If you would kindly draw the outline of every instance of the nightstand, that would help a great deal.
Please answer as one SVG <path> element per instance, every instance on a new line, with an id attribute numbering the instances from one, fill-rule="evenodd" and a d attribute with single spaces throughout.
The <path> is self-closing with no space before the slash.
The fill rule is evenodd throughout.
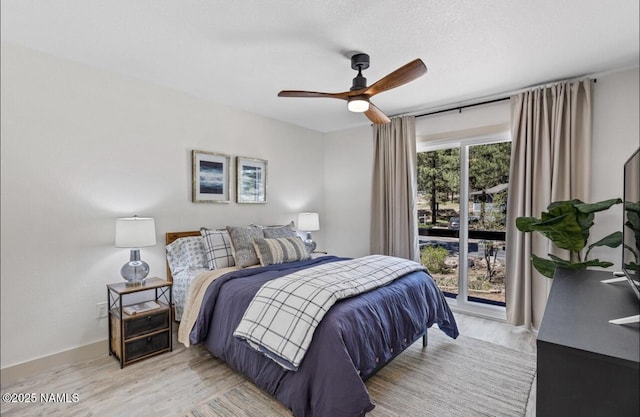
<path id="1" fill-rule="evenodd" d="M 109 355 L 113 355 L 119 360 L 121 369 L 128 364 L 172 350 L 172 301 L 171 282 L 158 278 L 147 278 L 144 284 L 132 286 L 125 282 L 107 285 L 107 299 L 109 310 Z M 128 314 L 125 310 L 145 303 L 124 304 L 123 298 L 128 295 L 146 291 L 151 291 L 154 295 L 153 301 L 159 306 L 151 310 Z"/>

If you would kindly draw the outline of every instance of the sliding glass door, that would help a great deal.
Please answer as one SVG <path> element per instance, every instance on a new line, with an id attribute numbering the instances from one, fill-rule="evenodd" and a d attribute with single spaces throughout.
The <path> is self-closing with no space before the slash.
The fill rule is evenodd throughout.
<path id="1" fill-rule="evenodd" d="M 506 257 L 505 224 L 507 204 L 507 193 L 511 144 L 507 137 L 494 137 L 440 144 L 424 148 L 418 154 L 418 214 L 421 255 L 421 261 L 429 270 L 441 289 L 447 296 L 455 299 L 458 306 L 505 306 L 505 263 Z"/>

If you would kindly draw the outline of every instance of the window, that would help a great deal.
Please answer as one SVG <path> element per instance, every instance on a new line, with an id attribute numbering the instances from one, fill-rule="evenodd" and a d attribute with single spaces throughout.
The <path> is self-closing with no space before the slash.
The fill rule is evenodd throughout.
<path id="1" fill-rule="evenodd" d="M 473 310 L 480 308 L 505 311 L 505 270 L 506 248 L 505 242 L 507 197 L 511 144 L 508 133 L 488 137 L 459 140 L 452 142 L 442 141 L 419 147 L 417 158 L 418 202 L 418 214 L 421 261 L 427 267 L 441 289 L 461 309 Z"/>

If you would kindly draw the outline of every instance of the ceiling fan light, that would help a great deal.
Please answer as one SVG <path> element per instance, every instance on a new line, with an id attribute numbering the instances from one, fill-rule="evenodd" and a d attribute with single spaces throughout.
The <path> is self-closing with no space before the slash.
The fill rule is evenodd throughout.
<path id="1" fill-rule="evenodd" d="M 368 100 L 361 98 L 355 97 L 348 100 L 348 110 L 352 112 L 358 112 L 360 113 L 365 112 L 369 110 L 369 104 Z"/>

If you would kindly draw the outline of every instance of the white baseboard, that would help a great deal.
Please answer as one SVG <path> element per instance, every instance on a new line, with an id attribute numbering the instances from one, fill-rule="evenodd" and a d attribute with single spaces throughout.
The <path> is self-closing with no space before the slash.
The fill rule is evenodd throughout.
<path id="1" fill-rule="evenodd" d="M 3 388 L 7 385 L 26 377 L 32 376 L 58 367 L 88 360 L 95 359 L 108 354 L 108 339 L 104 340 L 41 358 L 0 369 L 1 384 Z"/>

